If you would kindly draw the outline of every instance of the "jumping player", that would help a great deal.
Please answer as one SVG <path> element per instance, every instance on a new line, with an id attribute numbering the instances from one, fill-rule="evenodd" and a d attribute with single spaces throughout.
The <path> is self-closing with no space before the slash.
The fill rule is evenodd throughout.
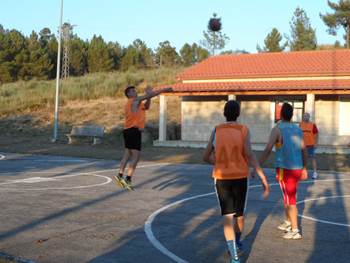
<path id="1" fill-rule="evenodd" d="M 238 245 L 241 245 L 240 241 L 240 237 L 244 227 L 244 213 L 248 186 L 249 162 L 252 164 L 261 180 L 264 190 L 264 197 L 267 197 L 269 193 L 269 186 L 263 171 L 260 167 L 254 154 L 251 148 L 250 137 L 249 131 L 247 127 L 236 122 L 237 119 L 240 114 L 240 106 L 236 101 L 230 100 L 225 104 L 224 111 L 224 115 L 226 118 L 226 122 L 216 126 L 211 135 L 207 146 L 203 156 L 204 161 L 214 165 L 212 173 L 223 220 L 223 228 L 227 246 L 231 256 L 231 263 L 235 263 L 239 262 L 238 251 Z"/>
<path id="2" fill-rule="evenodd" d="M 132 177 L 135 171 L 137 164 L 139 160 L 141 148 L 141 135 L 143 130 L 145 126 L 145 111 L 150 108 L 151 98 L 155 97 L 163 92 L 171 92 L 173 88 L 169 87 L 155 91 L 154 92 L 150 86 L 145 89 L 146 94 L 142 96 L 137 96 L 136 88 L 133 86 L 128 86 L 124 92 L 128 100 L 125 106 L 125 120 L 123 133 L 125 148 L 123 157 L 120 163 L 119 173 L 113 177 L 120 186 L 129 190 L 133 190 L 132 181 Z M 127 175 L 124 179 L 124 171 L 128 162 L 130 160 L 128 168 Z"/>

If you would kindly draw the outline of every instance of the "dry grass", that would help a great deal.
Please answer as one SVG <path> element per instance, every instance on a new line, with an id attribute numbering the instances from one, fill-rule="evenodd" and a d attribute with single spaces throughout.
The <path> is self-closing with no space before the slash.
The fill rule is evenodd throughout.
<path id="1" fill-rule="evenodd" d="M 121 137 L 121 131 L 124 118 L 123 113 L 123 108 L 126 100 L 120 92 L 120 88 L 127 84 L 138 84 L 140 93 L 147 83 L 155 85 L 174 82 L 176 73 L 181 69 L 163 69 L 159 70 L 118 73 L 120 72 L 94 74 L 79 78 L 72 78 L 65 82 L 62 91 L 62 98 L 59 116 L 59 142 L 54 144 L 50 142 L 52 135 L 54 106 L 53 102 L 54 92 L 54 82 L 33 81 L 12 83 L 0 86 L 0 151 L 37 154 L 49 154 L 98 158 L 119 160 L 122 156 L 123 148 Z M 143 151 L 142 159 L 148 161 L 156 161 L 178 163 L 201 163 L 202 149 L 174 148 L 164 148 L 150 147 L 150 144 L 146 144 Z M 81 124 L 97 124 L 106 127 L 107 133 L 102 145 L 94 146 L 84 143 L 76 145 L 67 145 L 65 134 L 70 132 L 72 126 Z M 350 155 L 328 155 L 317 155 L 320 170 L 350 171 Z M 180 99 L 176 97 L 169 97 L 168 102 L 168 134 L 170 138 L 175 139 L 179 136 L 177 127 L 180 123 L 181 116 Z M 159 114 L 158 109 L 159 99 L 155 98 L 147 115 L 148 122 L 146 128 L 150 137 L 154 139 L 158 138 L 158 120 Z M 265 166 L 272 167 L 273 163 L 271 157 Z"/>

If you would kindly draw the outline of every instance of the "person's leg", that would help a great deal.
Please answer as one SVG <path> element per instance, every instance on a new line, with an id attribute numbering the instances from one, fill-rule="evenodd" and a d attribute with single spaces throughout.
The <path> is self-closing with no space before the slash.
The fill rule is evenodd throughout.
<path id="1" fill-rule="evenodd" d="M 288 221 L 290 224 L 291 220 L 288 210 L 288 205 L 286 204 L 284 204 L 284 209 L 286 221 Z"/>
<path id="2" fill-rule="evenodd" d="M 132 177 L 134 173 L 140 157 L 140 151 L 132 149 L 130 150 L 131 154 L 131 155 L 129 163 L 127 175 L 128 177 Z"/>
<path id="3" fill-rule="evenodd" d="M 288 198 L 286 191 L 285 172 L 285 170 L 281 168 L 277 168 L 279 169 L 276 169 L 276 178 L 278 182 L 279 183 L 283 198 L 284 208 L 285 219 L 277 228 L 283 231 L 287 231 L 290 227 L 290 220 L 287 208 Z"/>
<path id="4" fill-rule="evenodd" d="M 317 164 L 315 156 L 315 154 L 312 158 L 312 162 L 313 172 L 316 173 L 317 173 Z"/>
<path id="5" fill-rule="evenodd" d="M 228 249 L 230 253 L 232 261 L 233 260 L 235 260 L 235 262 L 238 262 L 239 258 L 238 257 L 237 244 L 236 246 L 234 227 L 233 218 L 233 214 L 227 214 L 223 215 L 223 224 L 224 234 Z"/>
<path id="6" fill-rule="evenodd" d="M 126 148 L 125 148 L 122 160 L 120 161 L 119 174 L 122 175 L 124 174 L 125 168 L 127 163 L 129 159 L 131 154 L 131 150 Z"/>
<path id="7" fill-rule="evenodd" d="M 237 245 L 235 239 L 234 224 L 233 220 L 234 220 L 233 214 L 235 213 L 234 208 L 234 201 L 232 189 L 232 182 L 229 180 L 215 180 L 215 187 L 221 211 L 223 226 L 224 236 L 226 241 L 227 247 L 231 256 L 231 262 L 239 262 L 237 249 Z"/>
<path id="8" fill-rule="evenodd" d="M 244 229 L 244 216 L 238 216 L 240 217 L 235 217 L 236 221 L 235 219 L 234 227 L 235 237 L 237 245 L 241 248 L 242 246 L 241 239 L 241 235 Z"/>
<path id="9" fill-rule="evenodd" d="M 288 170 L 285 175 L 286 175 L 285 179 L 286 189 L 287 200 L 286 204 L 287 212 L 289 219 L 290 219 L 291 227 L 288 231 L 283 237 L 283 238 L 288 239 L 300 239 L 301 237 L 300 232 L 299 234 L 298 223 L 297 218 L 298 212 L 296 204 L 296 197 L 298 181 L 299 181 L 302 171 L 303 170 Z"/>
<path id="10" fill-rule="evenodd" d="M 224 234 L 226 241 L 231 240 L 235 240 L 233 217 L 233 214 L 226 214 L 228 215 L 223 215 L 223 222 Z"/>
<path id="11" fill-rule="evenodd" d="M 234 230 L 235 230 L 236 242 L 239 248 L 243 250 L 243 245 L 241 242 L 241 235 L 244 229 L 244 213 L 246 206 L 248 187 L 248 179 L 247 178 L 243 179 L 235 180 L 234 183 L 233 189 L 236 202 L 235 206 L 234 211 L 236 211 L 235 217 Z"/>
<path id="12" fill-rule="evenodd" d="M 318 175 L 317 174 L 317 165 L 315 155 L 315 148 L 312 146 L 308 146 L 307 148 L 308 154 L 308 158 L 311 159 L 312 168 L 313 170 L 312 177 L 313 179 L 317 179 Z"/>
<path id="13" fill-rule="evenodd" d="M 290 221 L 292 230 L 297 230 L 298 228 L 297 216 L 298 212 L 297 207 L 296 205 L 286 205 L 287 209 L 288 217 Z"/>

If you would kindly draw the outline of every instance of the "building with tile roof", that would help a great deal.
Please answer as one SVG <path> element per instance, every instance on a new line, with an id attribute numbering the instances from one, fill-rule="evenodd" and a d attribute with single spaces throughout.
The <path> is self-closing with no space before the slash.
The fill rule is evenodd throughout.
<path id="1" fill-rule="evenodd" d="M 229 99 L 235 99 L 241 103 L 241 115 L 238 121 L 249 127 L 255 148 L 266 143 L 271 129 L 279 118 L 279 109 L 281 104 L 286 101 L 291 103 L 294 107 L 294 122 L 299 123 L 304 112 L 309 112 L 313 121 L 317 124 L 319 131 L 319 150 L 335 151 L 348 150 L 347 145 L 350 141 L 350 123 L 348 115 L 350 115 L 350 50 L 344 49 L 337 50 L 309 51 L 268 53 L 213 56 L 202 62 L 186 69 L 177 76 L 177 83 L 173 85 L 174 93 L 162 95 L 160 99 L 160 112 L 159 139 L 155 145 L 203 146 L 209 137 L 213 127 L 224 120 L 222 113 L 225 102 Z M 181 97 L 181 141 L 172 142 L 166 141 L 166 99 L 168 95 Z"/>

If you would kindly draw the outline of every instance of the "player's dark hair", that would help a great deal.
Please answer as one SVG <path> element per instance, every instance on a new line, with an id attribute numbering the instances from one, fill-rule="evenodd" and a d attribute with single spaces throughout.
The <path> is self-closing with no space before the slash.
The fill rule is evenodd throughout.
<path id="1" fill-rule="evenodd" d="M 135 87 L 133 86 L 128 86 L 124 91 L 125 96 L 128 98 L 129 98 L 128 93 L 131 89 L 135 89 Z"/>
<path id="2" fill-rule="evenodd" d="M 228 101 L 227 101 L 224 107 L 224 116 L 225 116 L 227 121 L 236 121 L 240 114 L 240 106 L 238 102 L 234 100 L 230 100 Z"/>
<path id="3" fill-rule="evenodd" d="M 290 121 L 292 119 L 293 113 L 293 109 L 292 105 L 291 105 L 288 103 L 283 103 L 281 110 L 281 115 L 282 119 L 286 121 Z"/>

